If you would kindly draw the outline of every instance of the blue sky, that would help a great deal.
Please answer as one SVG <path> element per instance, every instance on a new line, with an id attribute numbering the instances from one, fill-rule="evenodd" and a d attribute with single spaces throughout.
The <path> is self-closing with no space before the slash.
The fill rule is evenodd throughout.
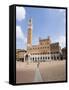
<path id="1" fill-rule="evenodd" d="M 65 28 L 66 28 L 65 25 L 66 27 L 65 22 L 66 24 L 65 20 L 66 22 L 65 18 L 66 20 L 65 16 L 66 18 L 65 13 L 65 9 L 57 9 L 45 8 L 41 8 L 25 7 L 17 7 L 16 10 L 16 35 L 17 33 L 16 38 L 16 47 L 17 49 L 21 49 L 26 48 L 27 37 L 28 25 L 28 21 L 31 17 L 32 18 L 33 26 L 32 34 L 33 34 L 32 40 L 32 44 L 38 44 L 39 38 L 40 37 L 43 39 L 48 37 L 49 36 L 51 37 L 51 41 L 54 42 L 59 42 L 62 48 L 63 47 L 65 46 L 65 41 L 66 43 L 65 38 L 66 31 Z"/>

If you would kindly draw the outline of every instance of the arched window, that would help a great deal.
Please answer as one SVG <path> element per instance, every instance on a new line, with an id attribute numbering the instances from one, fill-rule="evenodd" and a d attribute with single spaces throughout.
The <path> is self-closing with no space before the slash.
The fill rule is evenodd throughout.
<path id="1" fill-rule="evenodd" d="M 42 59 L 42 57 L 39 58 Z"/>
<path id="2" fill-rule="evenodd" d="M 59 57 L 56 58 L 59 59 Z"/>
<path id="3" fill-rule="evenodd" d="M 49 57 L 48 58 L 49 60 Z"/>
<path id="4" fill-rule="evenodd" d="M 53 59 L 53 57 L 50 58 Z"/>
<path id="5" fill-rule="evenodd" d="M 34 58 L 33 56 L 33 60 L 34 62 Z"/>
<path id="6" fill-rule="evenodd" d="M 54 60 L 56 60 L 56 56 L 54 56 Z"/>
<path id="7" fill-rule="evenodd" d="M 44 60 L 44 57 L 43 58 Z"/>

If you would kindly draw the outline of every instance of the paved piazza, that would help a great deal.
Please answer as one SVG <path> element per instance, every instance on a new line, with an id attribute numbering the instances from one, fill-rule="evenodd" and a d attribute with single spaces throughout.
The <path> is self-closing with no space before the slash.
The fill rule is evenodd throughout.
<path id="1" fill-rule="evenodd" d="M 65 67 L 66 63 L 65 61 L 67 60 L 63 60 L 61 61 L 53 61 L 41 62 L 39 66 L 40 67 L 37 67 L 37 63 L 33 63 L 19 62 L 17 60 L 16 65 L 16 82 L 19 83 L 25 83 L 38 82 L 42 82 L 57 81 L 62 81 L 66 79 L 65 76 L 66 78 L 65 74 L 66 76 L 66 65 Z"/>

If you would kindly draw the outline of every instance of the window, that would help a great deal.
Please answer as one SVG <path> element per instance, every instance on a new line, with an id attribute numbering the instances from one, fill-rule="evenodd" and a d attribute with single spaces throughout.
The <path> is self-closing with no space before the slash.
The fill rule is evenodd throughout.
<path id="1" fill-rule="evenodd" d="M 59 59 L 59 57 L 56 58 Z"/>
<path id="2" fill-rule="evenodd" d="M 33 60 L 34 62 L 34 58 L 33 56 Z"/>
<path id="3" fill-rule="evenodd" d="M 54 55 L 54 60 L 56 60 L 56 57 Z"/>
<path id="4" fill-rule="evenodd" d="M 47 59 L 47 57 L 44 58 Z"/>
<path id="5" fill-rule="evenodd" d="M 43 58 L 44 60 L 44 57 Z"/>
<path id="6" fill-rule="evenodd" d="M 53 59 L 53 57 L 50 58 Z"/>
<path id="7" fill-rule="evenodd" d="M 49 60 L 49 57 L 48 58 Z"/>

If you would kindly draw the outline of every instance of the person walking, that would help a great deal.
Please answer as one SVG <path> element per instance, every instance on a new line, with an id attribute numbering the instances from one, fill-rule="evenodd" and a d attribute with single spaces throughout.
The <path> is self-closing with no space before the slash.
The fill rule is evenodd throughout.
<path id="1" fill-rule="evenodd" d="M 39 65 L 40 63 L 38 59 L 37 68 L 39 68 Z"/>

